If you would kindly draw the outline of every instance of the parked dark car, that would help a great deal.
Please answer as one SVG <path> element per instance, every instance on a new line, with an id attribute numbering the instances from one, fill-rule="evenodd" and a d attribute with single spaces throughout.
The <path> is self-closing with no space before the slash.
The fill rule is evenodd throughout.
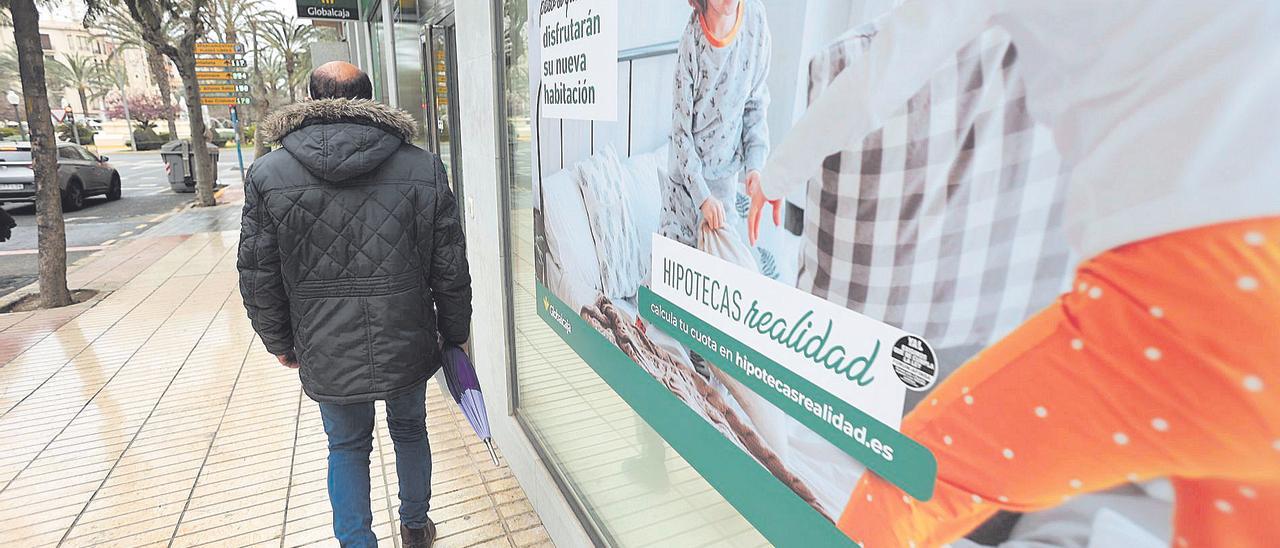
<path id="1" fill-rule="evenodd" d="M 83 208 L 86 197 L 104 195 L 109 200 L 118 200 L 121 196 L 121 182 L 119 172 L 108 163 L 108 156 L 98 156 L 77 144 L 63 142 L 57 146 L 58 180 L 61 188 L 64 211 L 72 211 Z M 34 174 L 31 168 L 31 145 L 25 142 L 0 143 L 0 204 L 15 202 L 33 202 L 35 198 Z"/>

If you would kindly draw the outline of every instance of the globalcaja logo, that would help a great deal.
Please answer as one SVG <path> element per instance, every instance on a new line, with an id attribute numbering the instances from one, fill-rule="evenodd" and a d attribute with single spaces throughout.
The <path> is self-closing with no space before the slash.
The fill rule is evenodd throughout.
<path id="1" fill-rule="evenodd" d="M 359 0 L 297 0 L 297 8 L 299 17 L 318 19 L 345 20 L 359 20 Z"/>
<path id="2" fill-rule="evenodd" d="M 544 310 L 546 310 L 553 319 L 561 326 L 562 326 L 566 333 L 572 333 L 572 327 L 565 317 L 561 315 L 554 305 L 553 306 L 548 298 L 544 296 L 543 301 Z"/>

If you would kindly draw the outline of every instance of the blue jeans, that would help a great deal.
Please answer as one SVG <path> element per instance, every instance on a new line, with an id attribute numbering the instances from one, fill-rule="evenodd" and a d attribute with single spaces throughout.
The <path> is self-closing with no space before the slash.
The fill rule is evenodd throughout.
<path id="1" fill-rule="evenodd" d="M 370 455 L 372 450 L 375 409 L 373 402 L 350 404 L 319 403 L 324 429 L 328 438 L 328 491 L 333 514 L 334 535 L 343 547 L 361 548 L 377 546 L 377 539 L 372 530 L 372 516 L 370 496 Z M 400 523 L 414 529 L 427 527 L 430 493 L 431 456 L 425 423 L 425 396 L 426 384 L 394 399 L 386 401 L 387 423 L 396 454 L 396 468 L 399 481 Z"/>

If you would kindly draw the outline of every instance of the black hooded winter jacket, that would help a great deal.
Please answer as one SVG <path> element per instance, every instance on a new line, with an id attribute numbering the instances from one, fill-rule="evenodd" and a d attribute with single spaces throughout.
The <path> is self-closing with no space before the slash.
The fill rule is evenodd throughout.
<path id="1" fill-rule="evenodd" d="M 458 209 L 439 158 L 409 143 L 416 125 L 410 115 L 369 100 L 327 99 L 297 103 L 277 111 L 263 123 L 258 135 L 284 147 L 255 160 L 248 173 L 237 262 L 244 305 L 254 328 L 271 354 L 297 353 L 303 390 L 317 402 L 350 403 L 393 398 L 424 383 L 440 366 L 439 342 L 460 344 L 468 340 L 472 309 L 470 279 Z"/>

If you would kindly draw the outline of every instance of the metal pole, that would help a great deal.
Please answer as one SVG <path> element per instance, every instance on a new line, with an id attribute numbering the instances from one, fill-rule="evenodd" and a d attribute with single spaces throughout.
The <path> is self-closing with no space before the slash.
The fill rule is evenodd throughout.
<path id="1" fill-rule="evenodd" d="M 73 130 L 74 139 L 76 144 L 79 145 L 81 144 L 76 121 L 73 111 L 68 111 L 66 118 L 70 118 L 70 124 Z"/>
<path id="2" fill-rule="evenodd" d="M 241 143 L 238 110 L 238 106 L 232 106 L 230 109 L 231 118 L 235 135 L 237 156 L 238 156 L 239 168 L 242 183 L 244 183 L 245 173 Z"/>
<path id="3" fill-rule="evenodd" d="M 23 125 L 23 121 L 21 117 L 19 106 L 18 104 L 14 104 L 13 106 L 15 113 L 15 118 L 17 122 L 20 131 L 20 135 L 23 141 L 27 141 L 28 140 L 26 128 Z"/>
<path id="4" fill-rule="evenodd" d="M 391 6 L 392 2 L 388 0 L 380 3 L 381 12 L 383 19 L 383 31 L 382 35 L 383 53 L 384 73 L 385 77 L 382 83 L 386 93 L 386 104 L 393 108 L 399 108 L 399 102 L 397 90 L 398 81 L 394 37 L 395 28 L 394 13 Z"/>
<path id="5" fill-rule="evenodd" d="M 132 129 L 132 121 L 128 104 L 128 98 L 126 94 L 126 90 L 122 87 L 121 90 L 122 104 L 126 120 L 126 129 L 129 139 L 131 149 L 133 152 L 137 152 L 137 146 Z"/>
<path id="6" fill-rule="evenodd" d="M 132 127 L 132 121 L 128 103 L 128 76 L 127 65 L 121 67 L 118 72 L 116 67 L 111 67 L 108 59 L 108 65 L 107 70 L 116 75 L 115 80 L 120 89 L 122 104 L 126 120 L 126 130 L 131 149 L 134 153 L 138 151 L 135 136 Z M 113 50 L 113 54 L 120 50 L 119 45 L 112 41 Z"/>

